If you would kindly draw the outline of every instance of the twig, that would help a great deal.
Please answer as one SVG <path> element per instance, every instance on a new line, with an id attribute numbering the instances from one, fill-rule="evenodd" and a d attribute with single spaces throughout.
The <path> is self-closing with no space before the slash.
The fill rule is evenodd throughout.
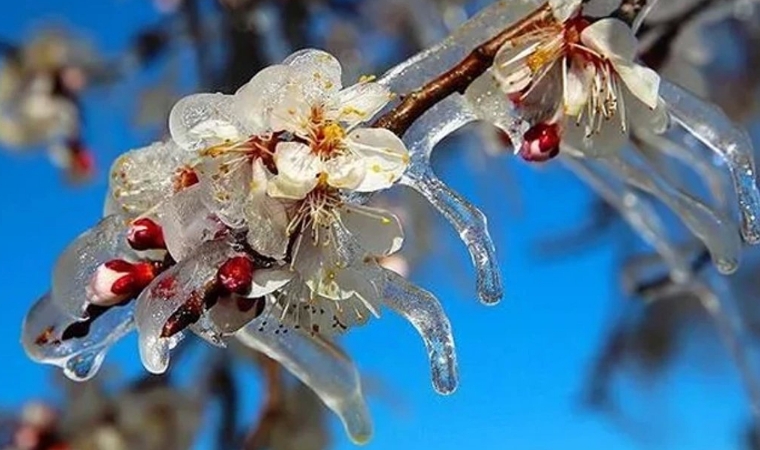
<path id="1" fill-rule="evenodd" d="M 515 24 L 483 44 L 477 47 L 464 59 L 456 65 L 422 87 L 403 97 L 403 101 L 376 121 L 373 126 L 385 128 L 400 136 L 404 134 L 412 124 L 428 110 L 444 99 L 455 93 L 463 94 L 469 86 L 491 66 L 498 51 L 508 42 L 549 24 L 554 20 L 551 8 L 547 3 Z"/>

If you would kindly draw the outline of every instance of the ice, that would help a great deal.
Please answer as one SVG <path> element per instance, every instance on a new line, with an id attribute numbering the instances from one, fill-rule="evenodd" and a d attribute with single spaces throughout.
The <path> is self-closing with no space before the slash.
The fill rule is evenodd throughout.
<path id="1" fill-rule="evenodd" d="M 287 327 L 272 319 L 269 313 L 265 312 L 260 318 L 253 321 L 235 334 L 238 340 L 249 347 L 263 353 L 281 364 L 295 376 L 312 389 L 328 407 L 338 415 L 351 439 L 356 443 L 366 443 L 372 435 L 372 427 L 370 415 L 364 400 L 358 371 L 348 357 L 332 343 L 324 338 Z"/>
<path id="2" fill-rule="evenodd" d="M 100 221 L 96 226 L 79 236 L 74 242 L 69 245 L 56 262 L 53 271 L 51 296 L 52 300 L 62 312 L 74 318 L 83 318 L 84 311 L 87 305 L 85 290 L 98 266 L 113 259 L 127 258 L 134 254 L 126 241 L 126 222 L 124 218 L 118 215 L 111 215 Z"/>
<path id="3" fill-rule="evenodd" d="M 134 328 L 132 305 L 111 308 L 90 324 L 84 336 L 62 339 L 64 331 L 71 325 L 83 323 L 69 318 L 59 310 L 50 295 L 45 295 L 36 302 L 29 311 L 22 326 L 22 344 L 28 356 L 34 361 L 55 365 L 62 368 L 66 376 L 75 381 L 84 381 L 94 377 L 101 365 L 107 352 L 112 345 Z"/>

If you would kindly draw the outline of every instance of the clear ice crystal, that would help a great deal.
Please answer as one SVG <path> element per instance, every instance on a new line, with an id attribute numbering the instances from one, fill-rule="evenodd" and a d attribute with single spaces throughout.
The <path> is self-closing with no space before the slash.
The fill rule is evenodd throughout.
<path id="1" fill-rule="evenodd" d="M 742 234 L 746 243 L 757 244 L 760 240 L 760 195 L 756 183 L 756 172 L 751 141 L 745 131 L 729 119 L 718 107 L 700 99 L 686 90 L 663 79 L 660 88 L 660 94 L 666 103 L 669 111 L 674 120 L 712 150 L 725 161 L 730 171 L 738 198 L 742 222 Z"/>
<path id="2" fill-rule="evenodd" d="M 68 378 L 77 381 L 84 381 L 94 377 L 101 365 L 107 352 L 111 346 L 134 328 L 133 313 L 132 306 L 115 307 L 106 312 L 93 323 L 85 336 L 61 340 L 62 333 L 71 325 L 76 324 L 77 321 L 63 314 L 49 295 L 45 295 L 34 304 L 26 316 L 22 328 L 22 345 L 27 354 L 32 360 L 61 367 Z"/>
<path id="3" fill-rule="evenodd" d="M 427 350 L 430 361 L 433 385 L 438 393 L 446 395 L 453 393 L 457 387 L 458 379 L 457 361 L 454 342 L 450 323 L 440 303 L 433 295 L 409 282 L 403 277 L 389 270 L 383 269 L 385 279 L 384 300 L 387 307 L 404 317 L 415 327 L 423 339 Z"/>
<path id="4" fill-rule="evenodd" d="M 148 371 L 159 374 L 165 372 L 168 367 L 170 357 L 169 352 L 179 341 L 179 335 L 167 338 L 161 336 L 164 327 L 170 317 L 183 305 L 191 299 L 201 302 L 205 287 L 215 277 L 218 267 L 229 257 L 236 254 L 227 241 L 219 240 L 207 242 L 197 247 L 195 253 L 159 275 L 137 298 L 135 309 L 135 320 L 139 335 L 139 345 L 141 360 Z"/>
<path id="5" fill-rule="evenodd" d="M 104 218 L 94 227 L 82 234 L 72 243 L 65 250 L 58 259 L 54 267 L 52 280 L 51 299 L 62 312 L 72 317 L 81 319 L 87 304 L 85 291 L 98 266 L 110 260 L 121 258 L 129 258 L 133 253 L 126 240 L 126 221 L 122 216 L 112 215 Z"/>
<path id="6" fill-rule="evenodd" d="M 235 334 L 236 338 L 248 347 L 263 353 L 281 364 L 316 393 L 325 404 L 338 415 L 351 439 L 356 443 L 366 443 L 372 435 L 372 423 L 363 395 L 358 371 L 348 357 L 331 342 L 317 335 L 312 335 L 277 323 L 268 311 Z"/>
<path id="7" fill-rule="evenodd" d="M 703 242 L 709 251 L 718 270 L 726 274 L 733 273 L 738 267 L 742 245 L 737 225 L 728 217 L 710 208 L 689 194 L 673 186 L 663 177 L 659 168 L 642 158 L 637 150 L 630 149 L 620 154 L 599 160 L 599 164 L 616 173 L 629 184 L 653 195 L 665 204 L 678 216 L 694 235 Z"/>

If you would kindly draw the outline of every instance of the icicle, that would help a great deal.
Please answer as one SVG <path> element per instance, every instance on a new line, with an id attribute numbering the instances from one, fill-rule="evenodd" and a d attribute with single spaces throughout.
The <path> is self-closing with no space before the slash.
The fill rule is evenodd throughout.
<path id="1" fill-rule="evenodd" d="M 403 277 L 389 270 L 383 269 L 386 280 L 384 292 L 384 301 L 388 307 L 404 317 L 416 328 L 424 340 L 430 360 L 433 384 L 437 392 L 445 395 L 453 393 L 457 386 L 457 363 L 454 342 L 450 323 L 440 303 L 433 295 L 409 282 Z"/>
<path id="2" fill-rule="evenodd" d="M 363 397 L 359 375 L 355 367 L 348 357 L 333 344 L 317 335 L 308 335 L 279 323 L 266 311 L 263 315 L 234 334 L 241 342 L 249 347 L 265 354 L 281 364 L 315 392 L 325 404 L 338 415 L 351 439 L 356 443 L 365 443 L 370 439 L 372 432 L 371 419 Z"/>
<path id="3" fill-rule="evenodd" d="M 742 217 L 742 233 L 745 241 L 752 244 L 760 243 L 760 193 L 755 182 L 756 174 L 752 144 L 746 132 L 734 123 L 717 107 L 698 98 L 687 91 L 663 79 L 659 90 L 674 120 L 726 161 L 732 176 L 739 203 L 739 207 Z"/>
<path id="4" fill-rule="evenodd" d="M 22 344 L 27 354 L 32 360 L 61 367 L 68 378 L 77 381 L 84 381 L 93 377 L 97 372 L 111 346 L 134 328 L 133 313 L 132 306 L 115 307 L 105 313 L 89 326 L 84 336 L 62 339 L 63 334 L 71 325 L 79 323 L 64 315 L 49 295 L 45 295 L 34 304 L 26 316 L 22 328 Z"/>
<path id="5" fill-rule="evenodd" d="M 670 185 L 662 177 L 658 168 L 648 163 L 635 150 L 622 154 L 599 160 L 599 164 L 619 174 L 622 179 L 636 187 L 652 194 L 673 210 L 689 229 L 695 235 L 703 242 L 708 249 L 718 270 L 726 274 L 732 273 L 737 269 L 741 252 L 741 241 L 736 225 L 728 218 L 719 213 L 712 210 L 688 194 Z M 626 155 L 630 157 L 624 159 Z"/>
<path id="6" fill-rule="evenodd" d="M 659 216 L 647 198 L 632 189 L 628 188 L 621 183 L 599 173 L 591 160 L 562 156 L 562 161 L 577 175 L 584 180 L 606 201 L 615 208 L 634 230 L 660 254 L 671 272 L 671 277 L 677 280 L 686 280 L 690 275 L 690 264 L 669 240 L 664 226 L 660 220 Z"/>

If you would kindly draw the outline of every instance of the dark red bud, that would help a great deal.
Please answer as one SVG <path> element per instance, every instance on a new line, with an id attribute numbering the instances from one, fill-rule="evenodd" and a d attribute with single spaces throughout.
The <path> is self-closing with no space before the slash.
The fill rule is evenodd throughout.
<path id="1" fill-rule="evenodd" d="M 550 124 L 542 122 L 531 127 L 523 136 L 524 140 L 519 154 L 525 160 L 531 162 L 545 162 L 555 157 L 559 154 L 561 137 L 560 136 L 560 130 L 558 124 Z"/>
<path id="2" fill-rule="evenodd" d="M 253 274 L 254 270 L 253 263 L 250 259 L 244 256 L 237 256 L 229 259 L 221 265 L 217 273 L 217 282 L 225 291 L 241 295 L 245 295 L 250 292 Z"/>
<path id="3" fill-rule="evenodd" d="M 133 222 L 128 230 L 127 239 L 131 247 L 137 250 L 161 250 L 166 249 L 166 244 L 164 238 L 162 227 L 154 221 L 148 218 L 140 218 Z"/>

